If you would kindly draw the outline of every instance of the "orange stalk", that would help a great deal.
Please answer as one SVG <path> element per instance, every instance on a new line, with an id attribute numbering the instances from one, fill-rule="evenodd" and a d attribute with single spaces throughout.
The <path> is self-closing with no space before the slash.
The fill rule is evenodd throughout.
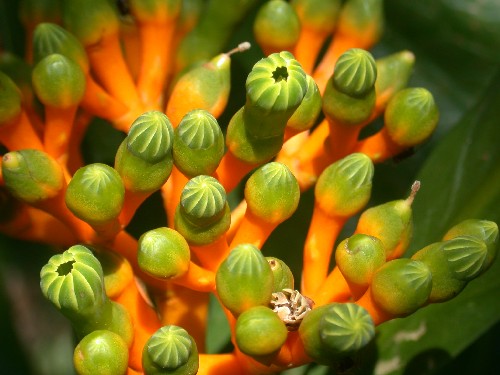
<path id="1" fill-rule="evenodd" d="M 68 147 L 70 140 L 74 121 L 77 109 L 77 106 L 73 106 L 68 108 L 57 108 L 50 106 L 45 106 L 45 125 L 43 141 L 46 152 L 59 162 L 61 165 L 66 166 L 68 158 Z"/>
<path id="2" fill-rule="evenodd" d="M 93 117 L 90 113 L 83 111 L 79 111 L 75 120 L 71 134 L 68 147 L 68 157 L 67 168 L 69 173 L 72 174 L 78 169 L 84 165 L 84 161 L 81 152 L 81 144 L 87 130 L 89 124 Z"/>
<path id="3" fill-rule="evenodd" d="M 170 176 L 166 183 L 162 186 L 161 191 L 163 199 L 164 205 L 165 210 L 167 215 L 167 221 L 168 225 L 172 228 L 174 227 L 174 222 L 175 212 L 180 201 L 180 197 L 183 189 L 186 184 L 189 180 L 185 175 L 180 172 L 178 168 L 174 165 Z"/>
<path id="4" fill-rule="evenodd" d="M 99 81 L 110 94 L 119 101 L 126 104 L 131 112 L 136 113 L 142 112 L 142 105 L 132 77 L 124 59 L 122 52 L 119 38 L 117 33 L 103 37 L 98 44 L 90 46 L 86 48 L 92 71 Z"/>
<path id="5" fill-rule="evenodd" d="M 231 224 L 229 229 L 226 233 L 226 238 L 228 242 L 231 242 L 242 221 L 246 211 L 247 207 L 247 205 L 246 200 L 243 199 L 239 204 L 238 206 L 234 208 L 231 212 Z"/>
<path id="6" fill-rule="evenodd" d="M 313 295 L 321 286 L 327 278 L 331 255 L 333 251 L 333 247 L 339 233 L 345 223 L 346 218 L 336 217 L 332 217 L 326 214 L 319 206 L 315 205 L 304 247 L 302 281 L 302 291 L 305 296 Z"/>
<path id="7" fill-rule="evenodd" d="M 299 38 L 295 46 L 293 53 L 295 57 L 300 63 L 306 73 L 310 75 L 313 71 L 321 49 L 328 35 L 319 33 L 317 31 L 304 27 L 301 30 Z"/>
<path id="8" fill-rule="evenodd" d="M 199 266 L 195 263 L 191 261 L 187 272 L 183 275 L 175 279 L 170 280 L 176 284 L 191 289 L 195 291 L 206 292 L 210 292 L 215 290 L 215 273 Z"/>
<path id="9" fill-rule="evenodd" d="M 225 354 L 200 354 L 199 358 L 200 360 L 198 375 L 228 374 L 235 375 L 242 375 L 243 371 L 240 364 L 238 359 L 235 354 L 231 353 Z"/>
<path id="10" fill-rule="evenodd" d="M 247 163 L 239 159 L 229 150 L 228 150 L 222 159 L 216 171 L 219 181 L 226 191 L 228 193 L 232 191 L 250 171 L 257 167 L 259 165 L 251 164 Z"/>
<path id="11" fill-rule="evenodd" d="M 161 316 L 161 325 L 177 325 L 185 328 L 196 341 L 199 353 L 205 351 L 205 343 L 206 327 L 208 310 L 209 294 L 207 293 L 196 291 L 173 284 L 169 284 L 167 290 L 157 293 L 155 300 Z"/>
<path id="12" fill-rule="evenodd" d="M 39 137 L 35 131 L 25 111 L 22 109 L 18 122 L 0 127 L 0 142 L 10 151 L 15 151 L 28 148 L 40 150 L 44 151 L 44 147 Z"/>
<path id="13" fill-rule="evenodd" d="M 126 227 L 130 222 L 135 214 L 137 210 L 141 205 L 152 193 L 133 192 L 129 190 L 125 190 L 125 194 L 123 206 L 119 216 L 119 221 L 122 227 Z"/>
<path id="14" fill-rule="evenodd" d="M 350 299 L 351 295 L 350 287 L 345 279 L 339 269 L 335 266 L 326 279 L 318 289 L 312 296 L 308 296 L 315 302 L 315 306 L 319 306 L 324 305 L 331 302 L 346 302 Z"/>
<path id="15" fill-rule="evenodd" d="M 138 77 L 137 88 L 142 99 L 148 109 L 159 109 L 161 106 L 161 99 L 164 86 L 166 83 L 166 79 L 169 74 L 169 66 L 172 38 L 175 28 L 175 21 L 167 22 L 149 23 L 143 23 L 139 24 L 139 34 L 141 46 L 141 63 Z"/>
<path id="16" fill-rule="evenodd" d="M 356 152 L 360 152 L 364 153 L 370 157 L 374 162 L 380 163 L 395 156 L 396 156 L 405 150 L 405 147 L 399 145 L 394 142 L 390 137 L 384 127 L 379 132 L 369 137 L 358 142 L 354 150 Z"/>
<path id="17" fill-rule="evenodd" d="M 375 326 L 376 326 L 384 322 L 392 319 L 396 317 L 380 308 L 373 299 L 370 287 L 368 289 L 360 299 L 356 301 L 357 304 L 367 310 L 372 318 Z"/>
<path id="18" fill-rule="evenodd" d="M 129 351 L 129 367 L 137 371 L 142 371 L 142 351 L 147 341 L 161 326 L 159 319 L 154 309 L 148 305 L 140 294 L 134 280 L 124 288 L 121 294 L 113 300 L 123 305 L 130 314 L 134 329 L 134 339 L 131 347 Z"/>
<path id="19" fill-rule="evenodd" d="M 202 246 L 197 246 L 191 245 L 190 247 L 203 267 L 211 271 L 216 272 L 221 262 L 226 258 L 229 253 L 229 247 L 227 242 L 226 235 L 221 236 L 221 237 L 210 244 Z"/>
<path id="20" fill-rule="evenodd" d="M 247 209 L 240 225 L 229 247 L 233 248 L 240 244 L 247 243 L 252 244 L 260 249 L 277 225 L 277 224 L 268 222 L 257 216 Z"/>

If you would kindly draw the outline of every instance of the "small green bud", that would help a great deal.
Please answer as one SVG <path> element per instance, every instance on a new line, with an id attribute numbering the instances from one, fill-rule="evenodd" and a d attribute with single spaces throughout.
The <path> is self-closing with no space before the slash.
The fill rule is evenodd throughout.
<path id="1" fill-rule="evenodd" d="M 246 129 L 253 137 L 264 138 L 282 136 L 286 123 L 293 113 L 299 106 L 307 91 L 307 84 L 306 75 L 301 66 L 290 52 L 284 51 L 279 53 L 274 53 L 256 63 L 247 77 L 246 84 L 247 101 L 245 105 Z"/>
<path id="2" fill-rule="evenodd" d="M 23 58 L 7 51 L 0 52 L 0 104 L 0 109 L 0 127 L 3 122 L 2 119 L 2 109 L 8 112 L 14 108 L 9 107 L 12 105 L 16 108 L 15 102 L 8 104 L 4 106 L 1 92 L 5 88 L 2 88 L 3 84 L 1 83 L 5 74 L 15 83 L 21 94 L 20 100 L 21 100 L 25 103 L 31 103 L 33 96 L 32 81 L 31 77 L 32 73 L 32 66 Z"/>
<path id="3" fill-rule="evenodd" d="M 123 206 L 124 196 L 125 190 L 120 176 L 116 170 L 104 164 L 98 163 L 93 163 L 78 169 L 69 183 L 66 192 L 65 200 L 68 207 L 74 215 L 92 225 L 99 225 L 107 223 L 117 218 Z"/>
<path id="4" fill-rule="evenodd" d="M 32 78 L 34 91 L 42 103 L 46 105 L 58 108 L 66 108 L 76 106 L 82 99 L 85 92 L 85 87 L 86 83 L 85 74 L 77 63 L 62 55 L 58 54 L 52 54 L 39 61 L 34 68 Z"/>
<path id="5" fill-rule="evenodd" d="M 224 154 L 224 138 L 217 120 L 208 111 L 202 110 L 193 110 L 185 115 L 175 130 L 175 135 L 173 147 L 173 154 L 175 163 L 181 172 L 187 176 L 192 177 L 199 175 L 210 175 L 214 173 Z"/>
<path id="6" fill-rule="evenodd" d="M 362 123 L 369 118 L 375 106 L 376 97 L 375 88 L 375 84 L 377 73 L 375 61 L 372 56 L 368 52 L 361 49 L 350 49 L 340 56 L 337 62 L 333 75 L 327 83 L 323 97 L 323 112 L 327 118 L 341 124 L 349 126 L 354 126 Z"/>
<path id="7" fill-rule="evenodd" d="M 318 34 L 327 35 L 334 31 L 341 6 L 341 0 L 292 0 L 291 5 L 295 10 L 300 20 L 301 26 L 313 30 Z"/>
<path id="8" fill-rule="evenodd" d="M 310 129 L 316 122 L 321 112 L 322 104 L 322 99 L 317 85 L 311 76 L 307 75 L 306 77 L 307 81 L 307 91 L 301 103 L 287 122 L 287 127 L 291 128 L 299 132 Z"/>
<path id="9" fill-rule="evenodd" d="M 344 277 L 348 282 L 367 289 L 371 281 L 376 270 L 384 264 L 386 259 L 385 251 L 382 243 L 378 238 L 363 234 L 355 234 L 340 243 L 336 249 L 335 256 L 336 264 Z"/>
<path id="10" fill-rule="evenodd" d="M 375 272 L 371 286 L 371 291 L 373 299 L 377 305 L 387 312 L 395 316 L 399 316 L 411 314 L 427 302 L 431 292 L 432 286 L 432 275 L 430 269 L 422 262 L 405 258 L 392 260 L 386 263 Z"/>
<path id="11" fill-rule="evenodd" d="M 338 32 L 344 35 L 351 35 L 352 38 L 360 39 L 365 39 L 368 32 L 370 35 L 370 40 L 378 40 L 383 30 L 383 0 L 347 0 L 342 6 L 338 21 L 336 32 Z"/>
<path id="12" fill-rule="evenodd" d="M 277 258 L 273 257 L 266 257 L 273 274 L 273 278 L 274 282 L 273 292 L 280 292 L 284 289 L 289 289 L 294 290 L 294 277 L 292 272 L 288 266 L 285 262 Z"/>
<path id="13" fill-rule="evenodd" d="M 370 315 L 365 309 L 353 303 L 331 303 L 314 309 L 305 316 L 299 329 L 299 334 L 304 346 L 305 352 L 318 363 L 326 365 L 332 365 L 341 358 L 352 354 L 364 348 L 373 338 L 375 334 L 374 324 Z"/>
<path id="14" fill-rule="evenodd" d="M 86 74 L 89 70 L 89 62 L 85 50 L 79 40 L 72 34 L 57 24 L 51 23 L 41 23 L 35 28 L 33 38 L 33 59 L 36 64 L 46 57 L 53 54 L 60 54 L 70 59 L 79 65 L 82 71 Z"/>
<path id="15" fill-rule="evenodd" d="M 163 113 L 156 111 L 151 111 L 143 114 L 135 120 L 130 129 L 129 134 L 124 140 L 119 147 L 115 159 L 115 167 L 122 179 L 127 190 L 135 192 L 151 193 L 161 188 L 170 175 L 173 165 L 172 151 L 173 137 L 173 129 L 168 119 Z"/>
<path id="16" fill-rule="evenodd" d="M 485 242 L 488 250 L 488 254 L 483 266 L 484 270 L 488 268 L 492 263 L 496 256 L 499 238 L 499 234 L 498 225 L 494 222 L 486 220 L 470 219 L 461 222 L 448 230 L 442 240 L 449 240 L 459 236 L 471 236 Z"/>
<path id="17" fill-rule="evenodd" d="M 150 163 L 156 163 L 165 158 L 166 156 L 171 155 L 173 143 L 173 128 L 167 116 L 161 112 L 157 111 L 150 111 L 144 113 L 135 120 L 130 129 L 128 134 L 127 145 L 128 150 L 136 156 Z"/>
<path id="18" fill-rule="evenodd" d="M 470 236 L 459 236 L 444 242 L 443 247 L 443 251 L 449 263 L 450 268 L 458 279 L 466 281 L 470 281 L 479 275 L 484 269 L 485 262 L 487 262 L 488 250 L 486 243 L 478 238 Z"/>
<path id="19" fill-rule="evenodd" d="M 391 201 L 368 209 L 363 212 L 360 217 L 357 225 L 356 232 L 366 234 L 377 238 L 381 240 L 385 249 L 386 259 L 393 259 L 402 256 L 408 247 L 413 234 L 413 219 L 411 206 L 415 196 L 420 187 L 420 182 L 416 181 L 412 186 L 410 195 L 407 199 Z"/>
<path id="20" fill-rule="evenodd" d="M 47 154 L 42 151 L 29 149 L 11 152 L 4 155 L 2 161 L 2 173 L 5 185 L 12 195 L 25 202 L 31 204 L 35 204 L 57 196 L 62 190 L 64 186 L 64 176 L 60 165 L 52 158 Z"/>
<path id="21" fill-rule="evenodd" d="M 455 274 L 451 269 L 446 254 L 443 250 L 444 242 L 438 242 L 425 247 L 416 252 L 411 258 L 422 262 L 430 269 L 432 276 L 432 287 L 428 302 L 432 303 L 443 302 L 453 298 L 461 292 L 466 285 L 466 281 L 458 279 Z"/>
<path id="22" fill-rule="evenodd" d="M 195 341 L 183 328 L 173 325 L 169 325 L 163 327 L 156 331 L 146 343 L 143 350 L 142 363 L 144 371 L 146 375 L 159 375 L 163 374 L 180 375 L 193 375 L 197 373 L 199 365 L 199 360 L 197 347 Z"/>
<path id="23" fill-rule="evenodd" d="M 0 127 L 6 125 L 14 124 L 18 121 L 22 111 L 22 98 L 21 93 L 19 89 L 11 78 L 2 72 L 0 70 Z"/>
<path id="24" fill-rule="evenodd" d="M 293 7 L 287 2 L 283 0 L 270 0 L 261 6 L 256 15 L 253 26 L 253 33 L 257 42 L 263 49 L 265 54 L 276 52 L 292 50 L 299 38 L 301 26 L 300 21 Z"/>
<path id="25" fill-rule="evenodd" d="M 300 191 L 298 183 L 295 177 L 291 172 L 286 165 L 278 162 L 270 162 L 257 169 L 246 182 L 244 193 L 249 209 L 253 214 L 269 223 L 281 223 L 290 217 L 296 211 L 300 197 Z"/>
<path id="26" fill-rule="evenodd" d="M 332 164 L 323 171 L 318 179 L 315 189 L 315 201 L 326 213 L 332 216 L 336 216 L 349 217 L 355 214 L 363 208 L 370 198 L 374 168 L 373 164 L 369 157 L 361 153 L 354 153 Z"/>
<path id="27" fill-rule="evenodd" d="M 121 375 L 126 373 L 128 368 L 128 362 L 129 354 L 127 345 L 123 339 L 117 334 L 106 330 L 97 330 L 90 333 L 83 338 L 76 347 L 74 351 L 73 361 L 77 374 L 82 375 L 107 374 L 110 375 Z"/>
<path id="28" fill-rule="evenodd" d="M 130 263 L 121 255 L 111 250 L 104 248 L 97 248 L 93 245 L 92 252 L 101 264 L 103 271 L 104 282 L 107 298 L 114 298 L 118 296 L 130 282 L 133 282 L 134 275 Z"/>
<path id="29" fill-rule="evenodd" d="M 61 254 L 54 255 L 42 269 L 40 273 L 40 285 L 43 295 L 64 315 L 70 320 L 76 332 L 78 337 L 82 338 L 93 331 L 100 329 L 110 330 L 120 335 L 125 340 L 127 347 L 131 345 L 133 337 L 133 328 L 128 311 L 121 305 L 111 301 L 107 298 L 104 288 L 103 271 L 100 263 L 87 247 L 80 245 L 74 245 Z"/>
<path id="30" fill-rule="evenodd" d="M 410 147 L 421 143 L 432 135 L 439 121 L 439 111 L 432 95 L 426 88 L 408 88 L 398 92 L 389 102 L 384 115 L 385 126 L 389 135 L 393 141 L 402 146 Z"/>
<path id="31" fill-rule="evenodd" d="M 372 55 L 367 51 L 357 48 L 352 48 L 343 53 L 337 61 L 335 67 L 333 78 L 333 83 L 339 92 L 355 97 L 361 97 L 367 94 L 374 86 L 377 76 L 376 64 Z"/>
<path id="32" fill-rule="evenodd" d="M 283 321 L 270 308 L 263 306 L 255 306 L 243 312 L 237 319 L 235 329 L 235 338 L 237 346 L 244 354 L 258 358 L 271 355 L 276 353 L 286 341 L 288 335 L 288 331 Z"/>
<path id="33" fill-rule="evenodd" d="M 64 26 L 80 40 L 85 47 L 89 46 L 96 45 L 105 37 L 111 34 L 116 33 L 119 29 L 119 21 L 117 13 L 110 2 L 105 0 L 67 0 L 61 2 L 63 22 Z"/>
<path id="34" fill-rule="evenodd" d="M 138 263 L 140 268 L 145 272 L 155 277 L 163 279 L 171 279 L 181 276 L 186 273 L 189 267 L 190 259 L 190 252 L 189 245 L 181 234 L 174 230 L 169 228 L 164 227 L 151 230 L 145 233 L 139 238 L 138 247 Z"/>
<path id="35" fill-rule="evenodd" d="M 386 92 L 391 92 L 390 97 L 400 90 L 406 87 L 407 85 L 413 70 L 415 59 L 415 55 L 409 51 L 405 50 L 384 57 L 376 60 L 377 75 L 377 79 L 375 83 L 375 88 L 377 95 Z"/>
<path id="36" fill-rule="evenodd" d="M 221 264 L 218 269 L 216 275 L 216 288 L 220 299 L 224 306 L 228 308 L 233 314 L 238 315 L 252 307 L 261 305 L 266 306 L 270 303 L 274 283 L 272 271 L 267 261 L 258 248 L 249 244 L 243 244 L 235 247 Z"/>

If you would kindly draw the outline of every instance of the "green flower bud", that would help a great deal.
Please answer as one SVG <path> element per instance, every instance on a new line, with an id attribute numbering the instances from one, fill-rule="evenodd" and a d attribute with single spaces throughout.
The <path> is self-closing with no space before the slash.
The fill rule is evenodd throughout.
<path id="1" fill-rule="evenodd" d="M 117 13 L 109 1 L 103 0 L 68 0 L 61 2 L 63 22 L 65 27 L 79 39 L 85 47 L 98 44 L 102 39 L 108 35 L 115 33 L 119 30 L 119 21 Z"/>
<path id="2" fill-rule="evenodd" d="M 127 190 L 135 192 L 151 193 L 159 189 L 167 180 L 170 175 L 173 165 L 172 151 L 173 137 L 173 129 L 168 119 L 163 113 L 156 111 L 151 111 L 145 113 L 135 120 L 131 127 L 127 136 L 119 147 L 115 159 L 115 168 L 121 176 Z"/>
<path id="3" fill-rule="evenodd" d="M 343 53 L 337 61 L 335 67 L 333 78 L 333 83 L 338 91 L 347 95 L 357 97 L 361 97 L 367 94 L 374 86 L 377 76 L 376 64 L 372 55 L 367 51 L 357 48 L 352 48 Z"/>
<path id="4" fill-rule="evenodd" d="M 164 227 L 151 230 L 145 233 L 139 238 L 138 247 L 138 263 L 140 268 L 145 272 L 155 277 L 163 279 L 170 279 L 179 277 L 186 273 L 189 267 L 190 259 L 190 251 L 189 246 L 183 236 L 173 229 Z"/>
<path id="5" fill-rule="evenodd" d="M 275 52 L 292 50 L 299 38 L 301 26 L 300 21 L 293 7 L 287 2 L 283 0 L 270 0 L 261 6 L 254 21 L 253 27 L 253 31 L 256 41 L 263 49 L 266 54 Z"/>
<path id="6" fill-rule="evenodd" d="M 466 285 L 466 281 L 458 279 L 450 267 L 446 254 L 443 250 L 443 242 L 438 242 L 427 246 L 419 250 L 411 258 L 422 262 L 430 269 L 432 276 L 432 287 L 429 299 L 429 303 L 434 303 L 443 302 L 453 298 L 461 292 Z"/>
<path id="7" fill-rule="evenodd" d="M 161 328 L 153 334 L 144 347 L 142 359 L 143 368 L 146 375 L 159 375 L 163 374 L 180 375 L 193 375 L 197 373 L 199 365 L 199 360 L 197 347 L 193 338 L 182 328 L 177 326 L 169 325 Z"/>
<path id="8" fill-rule="evenodd" d="M 301 103 L 287 122 L 287 127 L 291 128 L 299 132 L 310 129 L 316 122 L 321 112 L 322 104 L 321 94 L 317 85 L 311 76 L 307 75 L 306 77 L 307 81 L 307 91 Z"/>
<path id="9" fill-rule="evenodd" d="M 375 60 L 368 52 L 361 49 L 350 49 L 340 56 L 336 64 L 333 75 L 327 83 L 323 97 L 323 112 L 327 118 L 341 124 L 351 126 L 361 124 L 369 118 L 375 106 L 376 97 L 375 88 L 375 83 L 377 75 Z"/>
<path id="10" fill-rule="evenodd" d="M 385 203 L 365 210 L 361 215 L 358 221 L 356 232 L 366 234 L 377 238 L 381 240 L 385 249 L 386 259 L 392 259 L 400 257 L 408 247 L 412 237 L 413 231 L 413 219 L 411 205 L 415 195 L 420 187 L 420 182 L 416 181 L 412 186 L 412 192 L 408 198 L 404 200 L 397 200 Z"/>
<path id="11" fill-rule="evenodd" d="M 63 55 L 57 54 L 53 54 L 41 59 L 34 68 L 32 78 L 34 91 L 42 103 L 49 106 L 60 108 L 66 108 L 76 106 L 82 99 L 85 92 L 85 87 L 86 81 L 84 73 L 78 64 Z"/>
<path id="12" fill-rule="evenodd" d="M 280 292 L 284 289 L 289 289 L 294 290 L 294 277 L 292 272 L 288 266 L 285 262 L 277 258 L 273 257 L 266 257 L 270 267 L 273 274 L 273 278 L 274 282 L 273 292 Z"/>
<path id="13" fill-rule="evenodd" d="M 354 284 L 359 287 L 367 289 L 371 281 L 376 270 L 384 264 L 386 259 L 385 251 L 382 243 L 378 238 L 363 234 L 355 234 L 340 243 L 336 249 L 335 256 L 336 263 L 345 279 L 350 283 Z"/>
<path id="14" fill-rule="evenodd" d="M 117 218 L 123 206 L 124 196 L 125 190 L 120 176 L 116 170 L 104 164 L 98 163 L 93 163 L 78 169 L 69 183 L 66 192 L 65 200 L 68 207 L 74 215 L 92 225 L 98 225 L 105 224 Z"/>
<path id="15" fill-rule="evenodd" d="M 299 329 L 299 335 L 303 343 L 306 353 L 318 363 L 326 365 L 332 365 L 341 358 L 350 355 L 364 348 L 374 337 L 375 331 L 373 322 L 368 312 L 363 308 L 353 303 L 331 303 L 311 310 L 305 317 Z"/>
<path id="16" fill-rule="evenodd" d="M 128 368 L 128 362 L 129 354 L 127 345 L 123 339 L 115 333 L 105 330 L 97 330 L 90 333 L 83 338 L 76 347 L 74 351 L 73 361 L 77 374 L 82 375 L 104 374 L 115 375 L 121 375 L 126 373 Z"/>
<path id="17" fill-rule="evenodd" d="M 295 10 L 300 20 L 300 22 L 303 28 L 307 28 L 313 30 L 318 34 L 326 35 L 332 33 L 334 31 L 341 6 L 341 0 L 292 0 L 291 5 Z"/>
<path id="18" fill-rule="evenodd" d="M 298 183 L 295 177 L 290 171 L 286 165 L 278 162 L 270 162 L 259 168 L 252 174 L 246 183 L 244 193 L 249 209 L 253 214 L 269 223 L 281 223 L 290 217 L 296 211 L 300 197 L 300 191 Z"/>
<path id="19" fill-rule="evenodd" d="M 348 0 L 343 4 L 338 21 L 338 25 L 336 31 L 344 35 L 351 35 L 351 37 L 364 40 L 366 37 L 366 32 L 370 34 L 369 40 L 378 40 L 383 30 L 383 0 Z"/>
<path id="20" fill-rule="evenodd" d="M 483 266 L 483 270 L 489 268 L 496 256 L 499 238 L 498 225 L 494 222 L 486 220 L 470 219 L 461 222 L 448 230 L 442 240 L 448 240 L 460 236 L 471 236 L 485 242 L 487 246 L 488 253 Z"/>
<path id="21" fill-rule="evenodd" d="M 64 315 L 70 320 L 76 332 L 78 337 L 82 338 L 93 331 L 100 329 L 110 330 L 120 335 L 130 347 L 133 337 L 133 328 L 129 314 L 123 306 L 110 301 L 107 297 L 104 288 L 103 271 L 100 263 L 88 248 L 81 245 L 74 245 L 61 254 L 54 255 L 42 269 L 40 273 L 40 285 L 43 295 Z"/>
<path id="22" fill-rule="evenodd" d="M 374 170 L 373 164 L 369 157 L 361 153 L 354 153 L 332 164 L 323 171 L 318 179 L 315 189 L 315 198 L 316 204 L 328 214 L 332 216 L 336 216 L 349 217 L 355 214 L 363 208 L 369 200 L 371 193 L 372 181 Z"/>
<path id="23" fill-rule="evenodd" d="M 399 316 L 411 314 L 427 302 L 432 288 L 432 275 L 430 270 L 424 263 L 420 261 L 403 258 L 392 260 L 386 263 L 375 272 L 371 286 L 371 291 L 373 299 L 377 305 L 387 312 L 395 316 Z"/>
<path id="24" fill-rule="evenodd" d="M 250 126 L 248 117 L 244 115 L 247 107 L 243 107 L 234 114 L 229 123 L 226 135 L 226 144 L 228 149 L 239 159 L 249 164 L 261 164 L 269 161 L 281 150 L 283 143 L 283 134 L 274 137 L 264 138 L 256 138 L 249 134 L 246 129 Z"/>
<path id="25" fill-rule="evenodd" d="M 469 281 L 475 278 L 484 270 L 484 266 L 487 261 L 488 249 L 485 242 L 475 237 L 469 236 L 459 236 L 444 242 L 443 246 L 443 250 L 448 261 L 450 268 L 457 278 L 465 281 Z"/>
<path id="26" fill-rule="evenodd" d="M 129 130 L 128 136 L 127 147 L 130 152 L 136 156 L 148 162 L 153 163 L 158 162 L 171 154 L 173 143 L 173 128 L 167 116 L 161 112 L 157 111 L 150 111 L 143 114 L 136 119 Z"/>
<path id="27" fill-rule="evenodd" d="M 274 53 L 256 63 L 247 77 L 246 84 L 247 101 L 245 105 L 246 129 L 248 133 L 257 138 L 265 138 L 282 136 L 287 121 L 300 104 L 306 93 L 307 89 L 306 75 L 301 66 L 289 52 L 284 51 L 279 53 Z"/>
<path id="28" fill-rule="evenodd" d="M 12 195 L 25 202 L 31 204 L 35 204 L 57 196 L 62 190 L 64 186 L 64 178 L 62 170 L 59 164 L 47 154 L 38 150 L 27 149 L 23 150 L 11 152 L 4 155 L 2 161 L 2 173 L 5 185 Z"/>
<path id="29" fill-rule="evenodd" d="M 407 86 L 409 80 L 413 70 L 415 59 L 414 53 L 405 50 L 384 57 L 376 60 L 377 78 L 375 84 L 375 88 L 377 95 L 390 91 L 392 96 L 397 92 Z"/>
<path id="30" fill-rule="evenodd" d="M 19 89 L 11 78 L 2 72 L 0 70 L 0 126 L 8 125 L 17 123 L 21 114 L 22 110 L 22 98 L 21 93 Z"/>
<path id="31" fill-rule="evenodd" d="M 278 351 L 285 342 L 288 335 L 288 330 L 283 322 L 270 308 L 262 306 L 255 306 L 243 312 L 237 319 L 235 329 L 235 338 L 237 346 L 244 354 L 255 357 L 257 359 L 274 354 Z"/>
<path id="32" fill-rule="evenodd" d="M 216 275 L 216 288 L 220 299 L 224 306 L 228 308 L 233 314 L 238 315 L 252 307 L 261 305 L 266 306 L 269 304 L 273 290 L 273 274 L 267 261 L 258 248 L 249 244 L 243 244 L 234 248 L 218 268 Z"/>
<path id="33" fill-rule="evenodd" d="M 431 93 L 424 88 L 408 88 L 398 92 L 389 102 L 384 115 L 385 126 L 389 135 L 393 141 L 402 146 L 410 147 L 421 143 L 432 135 L 439 121 L 439 112 L 437 106 Z"/>
<path id="34" fill-rule="evenodd" d="M 4 78 L 4 74 L 8 76 L 15 84 L 21 93 L 21 97 L 18 99 L 27 103 L 31 103 L 33 98 L 33 92 L 31 79 L 32 71 L 32 66 L 24 59 L 10 52 L 4 51 L 0 53 L 0 103 L 2 103 L 0 106 L 0 125 L 5 122 L 1 120 L 3 117 L 1 113 L 4 111 L 8 113 L 16 108 L 16 101 L 9 104 L 3 104 L 2 93 L 1 93 L 4 89 L 2 82 Z"/>
<path id="35" fill-rule="evenodd" d="M 192 177 L 199 175 L 210 175 L 214 173 L 224 154 L 224 138 L 217 120 L 208 112 L 204 110 L 193 110 L 185 115 L 175 130 L 175 135 L 173 147 L 173 154 L 175 163 L 181 172 L 187 176 Z"/>
<path id="36" fill-rule="evenodd" d="M 53 54 L 60 54 L 70 59 L 79 65 L 82 71 L 86 74 L 89 70 L 89 62 L 85 50 L 79 40 L 72 34 L 57 24 L 51 23 L 41 23 L 35 28 L 33 38 L 33 59 L 36 64 L 46 57 Z"/>

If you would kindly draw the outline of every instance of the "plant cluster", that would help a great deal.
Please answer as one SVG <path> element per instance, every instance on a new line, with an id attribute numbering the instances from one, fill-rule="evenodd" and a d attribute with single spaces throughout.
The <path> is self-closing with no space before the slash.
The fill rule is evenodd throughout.
<path id="1" fill-rule="evenodd" d="M 409 258 L 403 257 L 412 239 L 412 204 L 421 182 L 413 183 L 409 197 L 366 208 L 371 195 L 374 165 L 402 154 L 429 139 L 438 124 L 439 112 L 431 92 L 422 87 L 407 87 L 414 63 L 413 53 L 404 50 L 376 60 L 368 51 L 381 36 L 383 25 L 382 0 L 272 0 L 264 2 L 253 0 L 134 0 L 113 2 L 106 0 L 24 0 L 20 11 L 27 34 L 25 60 L 4 52 L 0 64 L 0 141 L 6 149 L 1 162 L 2 232 L 12 237 L 52 244 L 58 251 L 40 271 L 41 292 L 72 323 L 78 343 L 74 351 L 74 367 L 79 374 L 271 374 L 312 362 L 347 369 L 355 365 L 375 336 L 376 326 L 395 318 L 406 317 L 426 305 L 451 300 L 494 262 L 499 229 L 493 221 L 468 219 L 450 228 L 441 241 L 429 244 Z M 275 228 L 295 214 L 302 192 L 314 188 L 314 208 L 304 246 L 300 286 L 284 260 L 264 255 L 260 250 Z M 266 56 L 254 64 L 243 88 L 231 87 L 231 56 L 251 48 L 246 41 L 227 53 L 221 52 L 237 24 L 258 5 L 254 26 L 255 41 Z M 85 163 L 79 147 L 94 116 L 126 134 L 116 153 L 114 164 Z M 217 296 L 229 323 L 234 348 L 230 353 L 208 354 L 204 351 L 209 295 Z M 155 192 L 161 192 L 167 221 L 135 238 L 126 230 L 137 209 Z M 232 90 L 245 90 L 245 102 L 225 126 L 218 125 Z M 354 234 L 336 244 L 346 221 L 360 214 Z M 245 195 L 238 206 L 230 208 L 227 196 L 240 185 Z M 384 124 L 369 135 L 361 134 L 379 118 Z"/>

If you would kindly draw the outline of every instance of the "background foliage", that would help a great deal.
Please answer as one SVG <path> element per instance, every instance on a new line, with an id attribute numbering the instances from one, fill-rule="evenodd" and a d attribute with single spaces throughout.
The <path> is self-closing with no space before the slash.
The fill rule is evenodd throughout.
<path id="1" fill-rule="evenodd" d="M 415 72 L 409 85 L 426 87 L 433 93 L 441 111 L 441 120 L 436 134 L 412 156 L 399 162 L 390 162 L 376 167 L 372 205 L 406 196 L 414 179 L 422 180 L 422 188 L 414 203 L 415 234 L 410 253 L 441 237 L 447 228 L 465 218 L 481 218 L 500 222 L 500 35 L 500 1 L 430 0 L 411 1 L 385 0 L 385 11 L 387 24 L 383 39 L 372 52 L 377 57 L 406 48 L 416 54 Z M 470 283 L 462 294 L 450 302 L 427 307 L 408 318 L 391 321 L 379 327 L 376 345 L 364 371 L 378 375 L 401 374 L 499 374 L 500 368 L 497 357 L 500 346 L 500 262 L 497 258 L 490 270 L 480 278 Z M 51 250 L 35 244 L 31 244 L 0 237 L 0 360 L 4 374 L 72 374 L 73 337 L 66 320 L 44 301 L 39 290 L 39 270 L 51 254 Z M 266 254 L 281 257 L 289 263 L 297 277 L 300 273 L 301 251 L 311 213 L 312 194 L 307 192 L 302 198 L 298 212 L 275 232 L 263 250 Z M 84 145 L 88 162 L 101 161 L 110 163 L 122 135 L 98 125 L 92 127 Z M 16 10 L 18 1 L 0 0 L 0 47 L 21 54 L 23 37 Z M 225 124 L 244 99 L 244 81 L 251 67 L 263 54 L 255 47 L 250 51 L 234 57 L 232 95 L 228 110 L 220 123 Z M 164 223 L 157 195 L 142 208 L 131 229 L 139 233 Z M 214 351 L 225 347 L 224 322 L 213 309 L 214 323 L 209 334 L 209 349 Z M 250 15 L 232 39 L 232 45 L 251 38 L 252 19 Z M 318 365 L 288 371 L 289 374 L 324 374 L 330 371 Z M 348 236 L 354 224 L 350 222 L 341 238 Z"/>

